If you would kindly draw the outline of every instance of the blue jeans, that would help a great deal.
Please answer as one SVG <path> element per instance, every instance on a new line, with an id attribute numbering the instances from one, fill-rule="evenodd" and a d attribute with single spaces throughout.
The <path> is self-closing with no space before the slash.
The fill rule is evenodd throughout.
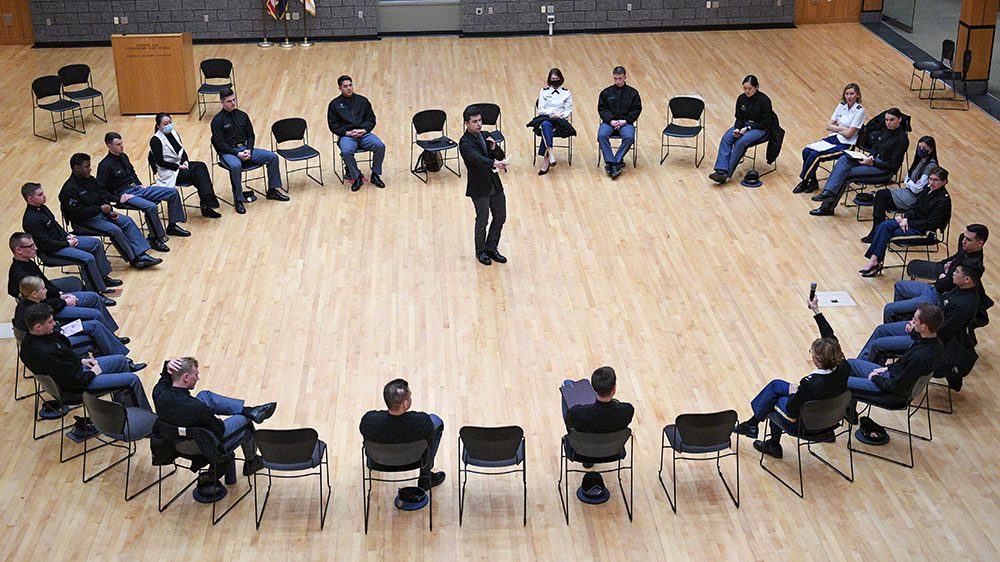
<path id="1" fill-rule="evenodd" d="M 922 234 L 922 232 L 911 228 L 905 230 L 900 227 L 898 222 L 894 219 L 886 219 L 875 228 L 873 240 L 864 256 L 869 258 L 873 256 L 877 257 L 880 262 L 884 260 L 887 247 L 891 238 L 895 236 L 905 236 Z"/>
<path id="2" fill-rule="evenodd" d="M 248 162 L 241 161 L 235 154 L 220 154 L 220 160 L 229 172 L 233 194 L 234 203 L 244 201 L 242 185 L 242 174 L 244 165 L 266 165 L 268 190 L 274 190 L 282 187 L 279 159 L 276 153 L 261 149 L 253 148 Z M 237 151 L 242 151 L 242 147 L 236 147 Z"/>
<path id="3" fill-rule="evenodd" d="M 836 135 L 832 135 L 823 139 L 834 146 L 824 151 L 817 151 L 805 146 L 802 152 L 803 167 L 799 175 L 800 179 L 816 179 L 816 172 L 820 163 L 837 159 L 845 149 L 850 148 L 851 145 L 840 143 Z"/>
<path id="4" fill-rule="evenodd" d="M 204 390 L 198 393 L 195 398 L 208 406 L 214 415 L 224 415 L 229 416 L 222 421 L 225 429 L 222 438 L 222 446 L 226 452 L 233 452 L 237 446 L 242 446 L 245 459 L 252 459 L 256 454 L 252 434 L 251 420 L 242 414 L 244 400 L 232 398 Z"/>
<path id="5" fill-rule="evenodd" d="M 348 172 L 349 178 L 353 180 L 362 176 L 354 154 L 359 150 L 372 152 L 371 173 L 377 175 L 381 175 L 386 145 L 373 133 L 369 132 L 357 139 L 347 136 L 339 137 L 338 144 Z"/>
<path id="6" fill-rule="evenodd" d="M 714 169 L 717 171 L 726 173 L 727 177 L 731 177 L 740 161 L 743 157 L 750 145 L 758 141 L 762 138 L 767 135 L 767 131 L 759 129 L 750 129 L 738 138 L 733 135 L 735 129 L 731 126 L 723 136 L 718 147 L 718 154 Z"/>
<path id="7" fill-rule="evenodd" d="M 848 389 L 855 391 L 860 391 L 868 393 L 881 393 L 882 391 L 876 384 L 867 378 L 870 373 L 874 370 L 884 366 L 860 359 L 848 359 L 848 363 L 852 371 L 852 375 L 848 378 L 847 385 Z"/>
<path id="8" fill-rule="evenodd" d="M 427 452 L 424 461 L 426 468 L 421 468 L 420 473 L 420 478 L 429 478 L 431 474 L 431 470 L 434 465 L 434 460 L 439 447 L 443 432 L 443 422 L 440 417 L 432 413 L 429 416 L 433 423 L 435 432 L 432 441 L 429 443 Z"/>
<path id="9" fill-rule="evenodd" d="M 876 328 L 859 354 L 858 359 L 884 365 L 887 353 L 900 353 L 906 351 L 914 341 L 906 331 L 907 320 L 880 325 Z"/>
<path id="10" fill-rule="evenodd" d="M 168 223 L 172 225 L 186 221 L 186 215 L 181 197 L 178 190 L 173 187 L 166 187 L 152 186 L 148 187 L 132 186 L 121 191 L 118 195 L 127 194 L 135 195 L 123 205 L 139 209 L 145 213 L 150 237 L 163 240 L 167 237 L 159 215 L 158 201 L 168 201 Z"/>
<path id="11" fill-rule="evenodd" d="M 858 161 L 846 155 L 842 155 L 838 159 L 824 187 L 823 193 L 840 195 L 849 180 L 858 179 L 874 180 L 891 177 L 894 172 L 873 166 L 860 165 Z"/>
<path id="12" fill-rule="evenodd" d="M 547 150 L 553 146 L 554 140 L 554 128 L 551 122 L 547 120 L 545 120 L 540 123 L 541 138 L 538 149 L 538 156 L 544 156 Z"/>
<path id="13" fill-rule="evenodd" d="M 111 271 L 111 266 L 106 255 L 103 242 L 98 238 L 83 236 L 79 236 L 77 247 L 67 247 L 54 252 L 48 255 L 81 265 L 83 281 L 88 290 L 99 292 L 104 292 L 107 288 L 103 280 Z"/>
<path id="14" fill-rule="evenodd" d="M 97 393 L 105 391 L 112 391 L 118 394 L 125 390 L 129 391 L 134 399 L 134 405 L 145 410 L 152 410 L 146 397 L 142 383 L 138 376 L 128 370 L 128 359 L 120 354 L 95 358 L 103 373 L 96 376 L 88 386 L 87 390 Z"/>
<path id="15" fill-rule="evenodd" d="M 602 122 L 599 127 L 597 138 L 601 153 L 605 163 L 610 164 L 616 163 L 622 164 L 628 151 L 634 142 L 635 134 L 635 129 L 633 125 L 629 124 L 623 125 L 617 132 L 621 139 L 621 141 L 616 152 L 612 152 L 610 141 L 612 134 L 616 131 L 611 125 Z"/>
<path id="16" fill-rule="evenodd" d="M 940 296 L 935 285 L 919 281 L 901 280 L 894 284 L 894 301 L 885 305 L 883 319 L 885 323 L 897 321 L 902 317 L 911 317 L 920 304 L 939 304 Z"/>
<path id="17" fill-rule="evenodd" d="M 751 407 L 755 418 L 760 421 L 765 421 L 777 406 L 780 409 L 784 412 L 791 394 L 789 393 L 790 383 L 780 379 L 774 379 L 763 388 L 751 402 Z"/>
<path id="18" fill-rule="evenodd" d="M 89 219 L 77 222 L 79 225 L 98 232 L 111 238 L 112 242 L 123 258 L 130 262 L 134 261 L 137 256 L 146 252 L 151 248 L 148 241 L 133 220 L 123 213 L 118 213 L 118 218 L 112 219 L 107 215 L 103 213 Z"/>

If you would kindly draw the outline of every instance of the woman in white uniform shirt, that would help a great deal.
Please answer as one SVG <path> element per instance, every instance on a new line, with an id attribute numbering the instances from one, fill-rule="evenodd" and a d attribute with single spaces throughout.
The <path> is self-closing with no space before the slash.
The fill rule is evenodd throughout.
<path id="1" fill-rule="evenodd" d="M 853 82 L 844 87 L 841 100 L 826 126 L 826 130 L 832 134 L 822 139 L 823 149 L 817 150 L 808 145 L 802 151 L 803 165 L 798 185 L 793 189 L 793 193 L 809 193 L 815 191 L 819 186 L 815 173 L 822 161 L 837 160 L 845 150 L 849 149 L 856 144 L 860 128 L 864 124 L 865 112 L 861 104 L 862 97 L 860 87 Z"/>
<path id="2" fill-rule="evenodd" d="M 562 72 L 557 68 L 553 68 L 548 73 L 547 86 L 541 89 L 537 103 L 537 111 L 540 117 L 546 116 L 552 119 L 542 119 L 537 126 L 541 137 L 538 152 L 542 159 L 538 175 L 544 175 L 548 173 L 549 167 L 557 163 L 552 148 L 554 138 L 559 132 L 559 136 L 568 136 L 562 129 L 569 125 L 568 120 L 572 114 L 573 106 L 572 94 L 569 90 L 563 87 L 564 79 Z"/>
<path id="3" fill-rule="evenodd" d="M 195 185 L 199 196 L 202 215 L 209 218 L 217 218 L 221 216 L 216 210 L 219 206 L 219 201 L 215 194 L 209 171 L 205 163 L 197 161 L 190 161 L 178 134 L 174 130 L 171 116 L 166 113 L 158 113 L 155 118 L 155 133 L 149 143 L 157 177 L 156 185 L 174 187 L 178 183 Z"/>

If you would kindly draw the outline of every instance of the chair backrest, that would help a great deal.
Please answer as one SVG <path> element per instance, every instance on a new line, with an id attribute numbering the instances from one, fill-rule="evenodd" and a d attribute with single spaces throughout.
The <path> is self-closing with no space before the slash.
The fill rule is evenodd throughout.
<path id="1" fill-rule="evenodd" d="M 499 121 L 501 112 L 499 105 L 492 103 L 478 103 L 473 104 L 481 110 L 482 124 L 485 126 L 496 127 Z"/>
<path id="2" fill-rule="evenodd" d="M 686 446 L 701 447 L 717 446 L 729 442 L 738 421 L 738 414 L 734 409 L 712 413 L 694 413 L 678 415 L 675 421 L 675 426 L 680 434 L 682 443 Z"/>
<path id="3" fill-rule="evenodd" d="M 941 57 L 940 61 L 943 65 L 947 60 L 949 65 L 953 64 L 954 59 L 954 55 L 956 46 L 954 41 L 950 39 L 946 39 L 942 41 Z"/>
<path id="4" fill-rule="evenodd" d="M 36 380 L 45 392 L 47 393 L 55 399 L 63 402 L 62 393 L 55 381 L 52 377 L 48 375 L 35 373 L 34 375 Z"/>
<path id="5" fill-rule="evenodd" d="M 89 66 L 85 64 L 72 64 L 64 66 L 58 70 L 58 75 L 61 81 L 62 87 L 84 84 L 89 85 L 90 81 L 91 70 Z"/>
<path id="6" fill-rule="evenodd" d="M 823 431 L 838 426 L 844 417 L 852 396 L 850 390 L 845 390 L 841 395 L 826 399 L 808 401 L 800 407 L 799 428 L 804 433 L 809 433 Z"/>
<path id="7" fill-rule="evenodd" d="M 961 72 L 961 79 L 964 83 L 967 79 L 968 73 L 970 68 L 972 64 L 972 50 L 966 49 L 963 54 L 963 62 Z"/>
<path id="8" fill-rule="evenodd" d="M 110 401 L 101 399 L 89 392 L 83 392 L 83 402 L 87 410 L 87 414 L 96 428 L 104 434 L 121 435 L 125 433 L 125 428 L 127 417 L 127 410 L 123 405 Z"/>
<path id="9" fill-rule="evenodd" d="M 917 400 L 925 390 L 933 375 L 933 372 L 932 372 L 918 378 L 909 392 L 910 401 Z"/>
<path id="10" fill-rule="evenodd" d="M 17 344 L 19 348 L 27 334 L 24 331 L 12 326 L 11 328 Z"/>
<path id="11" fill-rule="evenodd" d="M 200 68 L 202 74 L 205 79 L 229 79 L 232 77 L 233 63 L 227 59 L 214 58 L 201 61 Z"/>
<path id="12" fill-rule="evenodd" d="M 319 439 L 317 431 L 312 428 L 300 428 L 298 429 L 274 430 L 259 429 L 254 432 L 254 440 L 263 459 L 269 463 L 278 464 L 297 464 L 309 461 L 312 457 L 316 445 Z"/>
<path id="13" fill-rule="evenodd" d="M 567 437 L 569 443 L 574 452 L 581 456 L 595 458 L 611 457 L 620 454 L 631 435 L 631 428 L 627 428 L 613 433 L 588 433 L 578 432 L 572 429 L 568 432 Z"/>
<path id="14" fill-rule="evenodd" d="M 180 427 L 158 419 L 154 426 L 154 433 L 171 444 L 178 456 L 190 459 L 201 457 L 212 463 L 217 462 L 228 456 L 218 436 L 213 432 L 205 428 L 193 427 Z"/>
<path id="15" fill-rule="evenodd" d="M 307 123 L 305 119 L 297 117 L 292 117 L 279 120 L 272 124 L 271 131 L 274 136 L 277 143 L 280 143 L 293 140 L 298 140 L 305 141 L 307 129 Z"/>
<path id="16" fill-rule="evenodd" d="M 389 444 L 377 443 L 365 440 L 363 444 L 365 453 L 371 461 L 384 467 L 399 467 L 411 465 L 420 462 L 428 447 L 428 442 L 425 438 L 417 441 L 407 443 Z"/>
<path id="17" fill-rule="evenodd" d="M 429 132 L 443 132 L 446 124 L 447 116 L 445 111 L 438 109 L 422 110 L 415 114 L 412 119 L 412 124 L 416 134 L 417 135 Z"/>
<path id="18" fill-rule="evenodd" d="M 32 83 L 31 88 L 34 95 L 36 103 L 41 99 L 54 96 L 60 96 L 62 83 L 58 75 L 49 75 L 36 78 Z"/>
<path id="19" fill-rule="evenodd" d="M 670 99 L 668 103 L 671 119 L 690 119 L 700 121 L 705 108 L 705 103 L 703 99 L 692 96 L 677 96 Z"/>
<path id="20" fill-rule="evenodd" d="M 488 427 L 465 426 L 459 429 L 459 436 L 469 456 L 479 460 L 492 461 L 506 460 L 515 458 L 524 436 L 523 430 L 520 426 Z"/>

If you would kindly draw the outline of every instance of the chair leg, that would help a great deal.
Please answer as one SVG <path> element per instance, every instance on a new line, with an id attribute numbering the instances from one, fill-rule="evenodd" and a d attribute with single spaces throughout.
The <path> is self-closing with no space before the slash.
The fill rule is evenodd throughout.
<path id="1" fill-rule="evenodd" d="M 853 426 L 849 422 L 846 432 L 848 435 L 848 445 L 850 469 L 850 476 L 835 466 L 825 458 L 813 450 L 811 448 L 811 443 L 807 443 L 807 449 L 811 455 L 815 457 L 848 481 L 853 483 L 854 479 L 853 454 L 850 447 L 853 433 L 852 430 Z M 844 433 L 842 432 L 838 436 Z"/>
<path id="2" fill-rule="evenodd" d="M 217 524 L 245 498 L 252 492 L 254 492 L 254 487 L 249 476 L 247 476 L 248 488 L 242 495 L 235 500 L 220 514 L 216 518 L 216 509 L 218 502 L 213 502 L 212 506 L 213 526 Z M 213 477 L 217 478 L 217 467 L 213 465 Z"/>
<path id="3" fill-rule="evenodd" d="M 327 448 L 324 455 L 325 459 L 321 462 L 319 475 L 320 499 L 320 508 L 321 530 L 323 530 L 325 523 L 325 518 L 328 512 L 329 503 L 332 496 L 332 488 L 330 482 L 329 449 Z M 323 467 L 326 466 L 326 475 L 327 479 L 326 484 L 326 502 L 323 501 Z"/>
<path id="4" fill-rule="evenodd" d="M 271 472 L 268 468 L 268 484 L 263 501 L 260 505 L 259 512 L 258 509 L 257 476 L 256 471 L 253 475 L 253 486 L 255 518 L 255 524 L 257 529 L 259 530 L 266 507 L 268 501 L 272 483 Z M 321 502 L 322 500 L 322 486 L 321 489 Z"/>
<path id="5" fill-rule="evenodd" d="M 175 501 L 189 489 L 198 482 L 199 476 L 198 474 L 183 488 L 178 492 L 168 501 L 164 505 L 162 495 L 162 482 L 167 477 L 163 475 L 163 465 L 158 465 L 158 474 L 159 478 L 156 480 L 158 492 L 158 511 L 162 513 L 164 511 Z M 174 462 L 172 471 L 167 476 L 176 472 L 177 466 Z"/>
<path id="6" fill-rule="evenodd" d="M 130 501 L 141 494 L 150 489 L 155 485 L 159 485 L 162 480 L 171 476 L 176 472 L 176 464 L 169 473 L 160 476 L 155 480 L 134 493 L 130 495 L 129 492 L 129 484 L 131 480 L 131 455 L 126 463 L 126 475 L 124 497 L 126 502 Z M 135 449 L 133 449 L 132 453 L 134 456 Z"/>
<path id="7" fill-rule="evenodd" d="M 661 434 L 661 443 L 660 460 L 658 474 L 658 478 L 665 493 L 673 512 L 676 514 L 677 508 L 674 498 L 677 498 L 676 485 L 676 452 L 671 447 L 672 455 L 672 476 L 673 498 L 667 488 L 666 483 L 664 482 L 662 477 L 663 469 L 663 461 L 664 451 L 666 447 L 666 438 L 665 434 Z"/>
<path id="8" fill-rule="evenodd" d="M 526 468 L 526 458 L 522 462 L 522 473 L 523 495 L 523 526 L 527 527 L 526 526 L 527 516 L 527 495 L 528 491 L 527 487 Z"/>
<path id="9" fill-rule="evenodd" d="M 618 460 L 617 475 L 619 486 L 628 516 L 630 522 L 633 521 L 633 513 L 632 506 L 634 503 L 634 498 L 633 494 L 634 490 L 634 479 L 631 471 L 632 469 L 631 464 L 623 469 L 630 470 L 629 484 L 630 482 L 628 498 L 626 498 L 621 475 L 623 468 L 621 464 L 621 460 Z"/>
<path id="10" fill-rule="evenodd" d="M 739 508 L 740 504 L 739 472 L 739 455 L 738 451 L 739 443 L 738 437 L 735 456 L 736 458 L 736 494 L 734 495 L 721 469 L 721 453 L 717 451 L 717 471 L 731 499 L 736 507 Z"/>
<path id="11" fill-rule="evenodd" d="M 564 444 L 560 442 L 560 455 L 559 478 L 557 483 L 557 487 L 567 526 L 569 525 L 569 512 L 568 475 L 568 460 L 565 455 Z"/>
<path id="12" fill-rule="evenodd" d="M 794 488 L 784 479 L 764 464 L 765 453 L 761 452 L 759 461 L 759 465 L 769 474 L 794 493 L 801 498 L 804 498 L 801 466 L 800 439 L 796 436 L 796 449 L 798 454 L 799 472 L 799 491 Z M 765 428 L 762 441 L 767 443 L 770 430 L 769 423 L 765 422 Z"/>

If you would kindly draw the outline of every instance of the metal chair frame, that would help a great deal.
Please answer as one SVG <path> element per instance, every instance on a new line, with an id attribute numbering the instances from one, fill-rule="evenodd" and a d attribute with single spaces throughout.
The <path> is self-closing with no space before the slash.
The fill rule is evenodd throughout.
<path id="1" fill-rule="evenodd" d="M 966 49 L 963 54 L 963 66 L 961 72 L 953 69 L 944 69 L 931 72 L 931 86 L 928 98 L 930 109 L 960 110 L 968 112 L 970 104 L 967 86 L 969 68 L 972 64 L 972 50 Z M 941 91 L 948 87 L 948 82 L 951 82 L 951 88 L 952 92 L 950 97 L 935 97 L 936 86 L 938 82 L 942 83 Z M 964 107 L 951 107 L 947 105 L 935 105 L 935 101 L 964 101 Z M 956 82 L 962 82 L 962 97 L 959 99 L 959 91 Z"/>
<path id="2" fill-rule="evenodd" d="M 175 182 L 174 186 L 180 193 L 185 208 L 201 210 L 201 205 L 193 205 L 186 203 L 188 199 L 197 195 L 197 190 L 195 189 L 187 193 L 183 192 L 185 188 L 191 189 L 195 186 L 189 182 Z M 154 157 L 150 150 L 147 154 L 148 176 L 148 185 L 153 186 L 159 177 Z"/>
<path id="3" fill-rule="evenodd" d="M 70 456 L 66 456 L 63 436 L 67 430 L 65 422 L 66 418 L 72 411 L 83 407 L 82 397 L 80 403 L 68 404 L 63 399 L 62 394 L 54 380 L 50 377 L 36 373 L 34 379 L 36 387 L 33 432 L 33 439 L 38 440 L 54 434 L 59 434 L 59 459 L 61 464 L 82 456 L 86 453 L 86 442 L 89 438 L 84 440 L 85 449 Z M 39 417 L 38 413 L 40 406 L 42 391 L 51 396 L 53 400 L 62 405 L 70 407 L 65 414 L 59 417 L 60 427 L 42 434 L 37 434 L 37 426 L 39 421 L 48 421 Z M 90 450 L 94 450 L 104 447 L 105 443 Z"/>
<path id="4" fill-rule="evenodd" d="M 72 64 L 60 68 L 57 74 L 61 79 L 62 96 L 78 103 L 85 100 L 90 100 L 90 106 L 84 106 L 81 103 L 81 111 L 84 109 L 90 109 L 92 115 L 107 124 L 106 109 L 103 92 L 94 88 L 92 72 L 89 66 L 85 64 Z M 64 77 L 64 74 L 69 74 L 74 71 L 81 70 L 81 67 L 86 69 L 86 81 L 71 82 L 67 83 L 67 80 L 73 80 L 73 77 Z M 86 87 L 78 90 L 67 90 L 65 86 L 74 86 L 86 83 Z M 96 115 L 97 98 L 100 98 L 100 106 L 102 110 L 102 115 Z M 82 95 L 88 90 L 93 90 L 93 94 L 85 96 Z"/>
<path id="5" fill-rule="evenodd" d="M 526 526 L 527 515 L 527 497 L 526 466 L 527 456 L 525 448 L 526 444 L 523 434 L 520 443 L 520 448 L 525 452 L 524 457 L 520 462 L 516 462 L 514 466 L 521 465 L 521 468 L 502 471 L 480 471 L 467 468 L 471 465 L 464 461 L 466 449 L 465 444 L 460 433 L 458 440 L 458 471 L 459 475 L 458 480 L 459 502 L 459 525 L 462 525 L 464 510 L 464 504 L 467 494 L 465 490 L 468 476 L 469 473 L 491 476 L 494 475 L 500 475 L 522 473 L 523 495 L 523 526 Z"/>
<path id="6" fill-rule="evenodd" d="M 254 194 L 266 197 L 266 187 L 268 181 L 266 165 L 262 164 L 253 164 L 249 167 L 243 167 L 241 164 L 241 182 L 244 198 L 248 197 L 252 194 Z M 216 151 L 214 145 L 210 145 L 210 154 L 212 158 L 213 164 L 210 169 L 213 186 L 215 183 L 215 168 L 218 167 L 226 171 L 228 184 L 228 179 L 229 169 L 223 162 L 220 155 Z M 265 191 L 261 191 L 253 187 L 250 182 L 256 181 L 263 181 L 265 185 Z M 217 198 L 224 203 L 234 207 L 234 202 L 227 199 L 217 194 Z M 250 174 L 260 169 L 260 175 Z"/>
<path id="7" fill-rule="evenodd" d="M 57 75 L 38 77 L 32 84 L 31 88 L 32 102 L 32 124 L 34 136 L 55 142 L 59 139 L 55 123 L 61 123 L 63 128 L 84 134 L 86 134 L 85 124 L 83 119 L 82 106 L 77 102 L 62 97 L 61 81 Z M 54 136 L 50 138 L 38 133 L 36 117 L 37 110 L 43 110 L 49 112 Z M 57 95 L 58 101 L 43 104 L 39 100 Z M 51 109 L 43 106 L 53 107 L 58 103 L 65 103 L 62 109 Z M 38 91 L 43 86 L 50 86 L 41 92 L 43 95 L 39 96 Z M 59 119 L 56 119 L 55 113 L 59 113 Z M 66 117 L 66 112 L 70 112 L 70 117 Z M 79 129 L 76 123 L 79 118 Z M 73 125 L 68 125 L 71 120 Z"/>
<path id="8" fill-rule="evenodd" d="M 417 155 L 417 160 L 414 159 L 414 147 L 421 147 L 421 155 L 425 149 L 417 144 L 420 134 L 441 131 L 441 137 L 449 140 L 454 146 L 431 151 L 442 153 L 442 167 L 447 169 L 457 176 L 461 178 L 461 157 L 458 143 L 450 139 L 447 134 L 447 115 L 443 110 L 433 109 L 420 111 L 411 118 L 410 168 L 411 173 L 424 183 L 428 183 L 429 175 L 430 172 L 424 171 L 422 176 L 417 170 L 420 154 Z M 443 118 L 443 122 L 440 129 L 428 129 L 418 132 L 414 121 L 419 116 L 431 114 L 427 112 L 440 112 Z M 457 169 L 453 169 L 448 163 L 449 160 L 455 160 Z M 450 157 L 446 154 L 451 150 L 455 150 L 455 155 Z"/>
<path id="9" fill-rule="evenodd" d="M 317 150 L 309 145 L 309 140 L 308 125 L 304 118 L 285 118 L 277 121 L 271 125 L 271 151 L 276 153 L 285 164 L 284 169 L 285 180 L 284 187 L 287 192 L 290 188 L 289 174 L 294 172 L 305 171 L 306 175 L 315 182 L 322 186 L 324 185 L 322 177 L 322 162 L 321 153 Z M 281 154 L 280 143 L 293 141 L 294 140 L 301 140 L 302 144 L 295 148 L 307 147 L 314 150 L 316 154 L 303 158 L 299 158 L 292 160 Z M 275 133 L 275 128 L 287 123 L 291 123 L 294 120 L 300 120 L 304 128 L 302 138 L 284 138 L 279 142 Z M 304 167 L 289 169 L 290 162 L 296 162 L 305 161 Z M 319 169 L 319 178 L 317 178 L 310 173 L 310 171 Z M 310 165 L 309 161 L 314 158 L 319 160 L 318 165 Z"/>
<path id="10" fill-rule="evenodd" d="M 320 529 L 323 530 L 330 500 L 332 496 L 332 488 L 330 482 L 329 447 L 326 446 L 320 461 L 317 466 L 318 471 L 312 472 L 310 467 L 309 472 L 297 471 L 301 474 L 274 474 L 273 470 L 266 467 L 268 483 L 264 498 L 258 512 L 257 476 L 259 471 L 253 474 L 255 521 L 256 528 L 259 529 L 267 506 L 273 478 L 292 479 L 314 476 L 318 476 L 319 492 Z M 323 500 L 323 466 L 326 466 L 326 501 Z M 273 430 L 259 430 L 258 435 L 258 452 L 261 431 L 275 431 Z M 262 456 L 265 462 L 268 462 L 261 451 Z M 317 434 L 317 443 L 320 442 Z"/>
<path id="11" fill-rule="evenodd" d="M 341 184 L 351 179 L 348 173 L 346 163 L 340 153 L 339 141 L 341 137 L 337 135 L 333 134 L 333 151 L 332 149 L 334 172 Z M 355 153 L 355 160 L 359 167 L 359 173 L 361 164 L 366 164 L 370 167 L 373 161 L 373 156 L 371 151 L 359 148 Z M 366 156 L 359 158 L 360 154 L 366 154 Z M 340 162 L 338 165 L 338 158 Z"/>
<path id="12" fill-rule="evenodd" d="M 854 452 L 888 461 L 898 465 L 912 469 L 914 466 L 913 437 L 929 442 L 933 439 L 931 415 L 931 409 L 922 406 L 929 405 L 928 384 L 931 378 L 930 374 L 922 377 L 916 382 L 905 407 L 898 407 L 894 408 L 870 402 L 863 396 L 856 397 L 858 401 L 867 405 L 860 415 L 867 415 L 873 406 L 889 411 L 906 411 L 907 427 L 905 431 L 884 425 L 885 430 L 906 435 L 908 439 L 909 459 L 909 464 L 878 453 L 854 448 L 850 448 Z M 912 417 L 922 409 L 926 410 L 927 414 L 928 432 L 927 436 L 914 433 L 912 427 Z M 919 397 L 919 402 L 914 406 L 912 401 Z"/>
<path id="13" fill-rule="evenodd" d="M 604 473 L 616 472 L 619 486 L 630 523 L 633 519 L 634 475 L 633 471 L 634 443 L 631 430 L 627 428 L 628 436 L 625 443 L 630 447 L 626 456 L 629 460 L 629 465 L 622 465 L 622 459 L 613 462 L 617 463 L 615 468 L 599 470 L 593 470 L 569 469 L 569 462 L 591 462 L 581 460 L 571 461 L 566 454 L 566 447 L 568 443 L 569 435 L 563 436 L 560 443 L 560 475 L 557 488 L 564 513 L 566 524 L 569 525 L 569 486 L 568 477 L 570 472 L 585 474 L 589 472 Z M 630 487 L 627 499 L 621 476 L 623 470 L 628 470 Z M 611 436 L 621 432 L 605 434 Z"/>
<path id="14" fill-rule="evenodd" d="M 922 99 L 926 99 L 923 94 L 924 90 L 924 79 L 930 71 L 950 69 L 953 65 L 955 49 L 955 42 L 949 38 L 942 41 L 941 55 L 940 59 L 933 61 L 918 61 L 913 63 L 909 86 L 909 91 L 918 91 L 918 98 Z M 914 79 L 919 77 L 920 81 L 918 88 L 913 87 Z"/>
<path id="15" fill-rule="evenodd" d="M 911 250 L 916 252 L 923 251 L 926 259 L 930 260 L 931 254 L 937 254 L 944 245 L 945 254 L 950 254 L 950 246 L 949 239 L 951 222 L 950 217 L 943 229 L 936 230 L 932 233 L 912 236 L 896 236 L 890 239 L 886 250 L 901 259 L 901 264 L 883 266 L 887 268 L 901 268 L 900 279 L 902 280 L 906 273 L 906 268 Z"/>
<path id="16" fill-rule="evenodd" d="M 30 380 L 34 382 L 34 377 L 20 359 L 21 342 L 25 334 L 18 329 L 12 327 L 15 337 L 16 351 L 14 396 L 15 402 L 32 397 L 36 397 L 38 392 L 38 388 L 33 392 L 21 395 L 19 395 L 19 383 L 22 378 L 26 381 Z M 37 408 L 36 410 L 36 418 L 37 416 Z"/>
<path id="17" fill-rule="evenodd" d="M 395 479 L 385 478 L 376 478 L 373 472 L 407 472 L 411 470 L 419 470 L 423 468 L 430 468 L 427 464 L 431 463 L 432 459 L 421 460 L 421 467 L 411 468 L 395 471 L 387 471 L 383 469 L 373 469 L 369 467 L 367 449 L 363 442 L 362 447 L 362 488 L 364 511 L 364 523 L 365 535 L 368 531 L 371 508 L 370 503 L 373 482 L 391 482 L 395 483 L 408 482 L 419 482 L 420 478 L 419 473 L 416 477 Z M 428 512 L 429 530 L 433 532 L 433 487 L 427 490 L 428 500 Z M 425 443 L 424 455 L 429 444 L 426 440 L 419 440 Z M 399 444 L 400 445 L 411 445 L 418 442 Z"/>
<path id="18" fill-rule="evenodd" d="M 660 166 L 669 155 L 671 146 L 679 148 L 688 148 L 694 150 L 694 162 L 697 169 L 707 154 L 707 144 L 706 113 L 704 100 L 700 96 L 692 95 L 684 95 L 671 98 L 668 102 L 668 119 L 667 124 L 662 133 L 661 138 Z M 668 134 L 669 125 L 675 124 L 675 119 L 695 120 L 698 124 L 699 130 L 693 137 L 689 135 Z M 680 103 L 688 103 L 688 99 L 700 102 L 701 110 L 697 118 L 689 115 L 675 116 L 674 105 L 676 100 Z M 670 145 L 670 138 L 694 138 L 694 145 Z M 698 158 L 698 141 L 701 137 L 701 158 Z"/>
<path id="19" fill-rule="evenodd" d="M 677 492 L 676 460 L 702 461 L 709 460 L 715 460 L 718 474 L 724 485 L 727 492 L 737 509 L 740 507 L 739 448 L 739 440 L 736 436 L 736 446 L 734 452 L 723 454 L 719 451 L 715 451 L 715 456 L 684 457 L 678 455 L 678 451 L 669 443 L 667 436 L 667 425 L 661 431 L 661 442 L 660 461 L 658 473 L 658 478 L 674 513 L 676 514 L 678 497 Z M 735 496 L 721 469 L 721 458 L 735 456 L 736 472 L 736 491 Z M 672 455 L 672 483 L 673 495 L 671 496 L 663 479 L 663 469 L 664 451 L 667 447 L 671 449 Z M 679 427 L 680 415 L 674 423 L 675 427 Z M 711 455 L 713 453 L 686 453 L 693 454 Z M 732 410 L 733 418 L 736 419 L 736 412 Z"/>
<path id="20" fill-rule="evenodd" d="M 749 146 L 737 166 L 745 160 L 751 160 L 751 170 L 756 172 L 757 151 L 759 146 L 768 142 L 769 142 L 769 134 L 763 137 L 753 144 Z M 776 159 L 770 169 L 762 173 L 758 172 L 758 177 L 762 177 L 776 171 L 778 168 Z M 750 150 L 752 147 L 752 155 Z"/>

